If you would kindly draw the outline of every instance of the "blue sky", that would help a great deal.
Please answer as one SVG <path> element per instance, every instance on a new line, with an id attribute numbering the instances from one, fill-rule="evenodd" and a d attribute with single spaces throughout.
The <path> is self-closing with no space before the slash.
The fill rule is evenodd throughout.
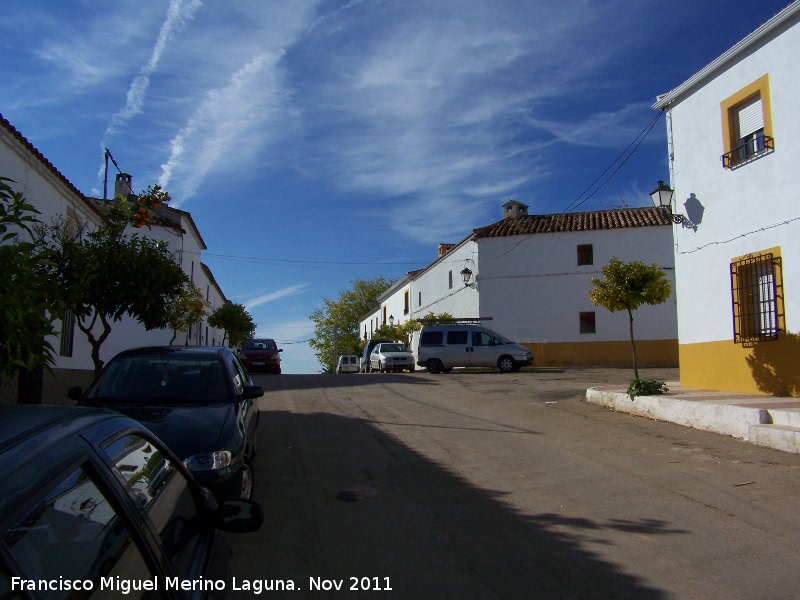
<path id="1" fill-rule="evenodd" d="M 275 337 L 283 348 L 284 373 L 314 373 L 321 369 L 306 342 L 314 332 L 308 317 L 324 298 L 334 298 L 356 278 L 397 277 L 434 261 L 438 242 L 457 242 L 473 229 L 497 221 L 507 198 L 526 203 L 531 214 L 648 205 L 648 193 L 659 179 L 668 179 L 664 118 L 644 137 L 657 112 L 650 108 L 657 95 L 674 88 L 789 4 L 789 0 L 571 0 L 426 0 L 226 0 L 98 3 L 94 0 L 5 0 L 0 29 L 0 112 L 85 194 L 102 197 L 103 148 L 108 147 L 122 170 L 132 174 L 135 192 L 157 182 L 170 192 L 175 207 L 191 212 L 209 249 L 204 258 L 229 299 L 247 305 L 262 336 Z M 615 175 L 604 183 L 628 145 L 637 148 Z"/>

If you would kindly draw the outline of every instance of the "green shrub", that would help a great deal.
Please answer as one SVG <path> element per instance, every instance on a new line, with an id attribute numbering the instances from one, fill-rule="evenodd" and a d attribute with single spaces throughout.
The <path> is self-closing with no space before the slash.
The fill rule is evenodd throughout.
<path id="1" fill-rule="evenodd" d="M 637 396 L 642 396 L 659 395 L 668 391 L 668 389 L 664 382 L 637 378 L 630 380 L 630 384 L 627 392 L 632 401 Z"/>

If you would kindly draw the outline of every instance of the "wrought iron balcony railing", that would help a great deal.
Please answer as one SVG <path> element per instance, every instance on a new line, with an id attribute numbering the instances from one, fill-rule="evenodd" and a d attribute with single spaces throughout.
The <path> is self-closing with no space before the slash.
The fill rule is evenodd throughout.
<path id="1" fill-rule="evenodd" d="M 774 151 L 774 139 L 765 135 L 759 135 L 750 140 L 746 143 L 722 155 L 722 163 L 724 168 L 735 169 Z"/>

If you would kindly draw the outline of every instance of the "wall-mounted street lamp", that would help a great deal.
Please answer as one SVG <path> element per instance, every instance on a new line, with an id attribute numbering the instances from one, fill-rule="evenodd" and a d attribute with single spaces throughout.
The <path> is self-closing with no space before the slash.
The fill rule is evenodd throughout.
<path id="1" fill-rule="evenodd" d="M 390 315 L 388 319 L 389 325 L 392 326 L 393 326 L 394 322 L 394 316 L 392 315 Z"/>
<path id="2" fill-rule="evenodd" d="M 656 208 L 659 208 L 667 212 L 675 224 L 680 224 L 686 228 L 690 228 L 696 231 L 698 227 L 682 214 L 674 214 L 672 211 L 672 205 L 671 203 L 674 192 L 663 180 L 659 180 L 657 187 L 649 194 Z"/>
<path id="3" fill-rule="evenodd" d="M 460 273 L 462 277 L 465 286 L 470 287 L 474 287 L 476 284 L 476 282 L 472 281 L 473 273 L 469 268 L 465 266 L 465 267 Z"/>

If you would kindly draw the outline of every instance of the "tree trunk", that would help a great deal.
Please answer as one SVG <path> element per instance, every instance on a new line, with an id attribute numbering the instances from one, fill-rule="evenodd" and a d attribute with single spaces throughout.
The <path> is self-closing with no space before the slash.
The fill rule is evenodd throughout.
<path id="1" fill-rule="evenodd" d="M 103 326 L 103 331 L 99 337 L 95 338 L 92 332 L 93 327 L 97 320 L 98 316 L 96 313 L 92 320 L 88 326 L 83 323 L 80 318 L 76 322 L 79 328 L 86 336 L 92 348 L 91 355 L 93 361 L 95 375 L 102 369 L 104 363 L 100 358 L 100 348 L 111 332 L 111 328 L 104 315 L 99 315 L 101 321 Z"/>
<path id="2" fill-rule="evenodd" d="M 636 379 L 639 379 L 636 350 L 636 347 L 634 339 L 633 324 L 633 314 L 632 310 L 628 307 L 629 318 L 629 322 L 630 336 L 632 348 L 633 361 L 634 373 Z"/>
<path id="3" fill-rule="evenodd" d="M 38 366 L 31 371 L 23 368 L 19 369 L 17 373 L 18 386 L 17 395 L 17 404 L 41 404 L 43 397 L 43 366 Z"/>

